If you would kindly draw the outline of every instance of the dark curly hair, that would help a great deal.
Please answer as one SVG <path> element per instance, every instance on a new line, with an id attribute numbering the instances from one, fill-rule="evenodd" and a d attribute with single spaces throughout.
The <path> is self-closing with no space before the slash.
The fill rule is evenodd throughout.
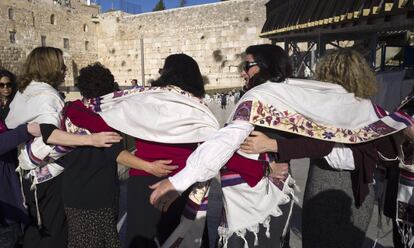
<path id="1" fill-rule="evenodd" d="M 198 65 L 196 61 L 191 57 L 185 54 L 174 54 L 167 57 L 165 61 L 164 65 L 161 71 L 160 70 L 161 75 L 158 79 L 152 82 L 151 86 L 162 86 L 173 85 L 191 93 L 192 94 L 197 97 L 204 97 L 205 93 L 204 84 L 202 76 Z"/>
<path id="2" fill-rule="evenodd" d="M 100 96 L 116 91 L 117 87 L 114 81 L 114 77 L 109 69 L 108 69 L 98 62 L 87 66 L 81 69 L 77 78 L 75 86 L 78 88 L 82 96 L 86 98 L 92 98 Z"/>
<path id="3" fill-rule="evenodd" d="M 260 68 L 259 72 L 249 79 L 248 88 L 252 88 L 263 83 L 267 81 L 277 82 L 281 82 L 288 78 L 292 76 L 293 70 L 291 61 L 287 53 L 280 47 L 276 45 L 266 44 L 262 44 L 258 45 L 249 46 L 244 53 L 253 55 L 254 60 Z"/>

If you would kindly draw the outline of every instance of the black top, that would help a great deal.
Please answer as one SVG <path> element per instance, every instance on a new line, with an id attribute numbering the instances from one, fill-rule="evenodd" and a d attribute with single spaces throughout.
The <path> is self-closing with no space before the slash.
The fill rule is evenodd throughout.
<path id="1" fill-rule="evenodd" d="M 122 143 L 117 143 L 108 148 L 99 148 L 88 146 L 78 147 L 57 161 L 60 165 L 64 167 L 62 189 L 62 196 L 65 207 L 87 209 L 110 208 L 118 205 L 117 198 L 119 190 L 119 186 L 117 170 L 117 164 L 116 159 L 123 149 Z M 56 127 L 49 124 L 41 124 L 43 139 L 46 141 L 51 133 Z"/>

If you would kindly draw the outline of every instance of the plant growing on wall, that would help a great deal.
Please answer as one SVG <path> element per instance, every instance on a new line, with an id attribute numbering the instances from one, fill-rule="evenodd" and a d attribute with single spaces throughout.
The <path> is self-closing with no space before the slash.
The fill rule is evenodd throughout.
<path id="1" fill-rule="evenodd" d="M 187 1 L 185 0 L 180 0 L 179 8 L 180 7 L 184 7 L 187 3 Z"/>
<path id="2" fill-rule="evenodd" d="M 153 11 L 158 11 L 165 10 L 165 5 L 163 0 L 159 0 L 155 7 L 154 7 Z"/>
<path id="3" fill-rule="evenodd" d="M 213 57 L 216 62 L 219 62 L 223 60 L 223 58 L 222 51 L 218 49 L 214 51 L 213 52 Z"/>

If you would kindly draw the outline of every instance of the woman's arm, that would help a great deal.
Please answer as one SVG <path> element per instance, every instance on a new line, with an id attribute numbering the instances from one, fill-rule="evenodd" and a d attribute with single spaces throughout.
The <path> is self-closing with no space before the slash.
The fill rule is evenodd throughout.
<path id="1" fill-rule="evenodd" d="M 28 125 L 24 124 L 19 126 L 12 130 L 4 132 L 5 133 L 0 134 L 0 154 L 3 154 L 17 147 L 19 144 L 24 142 L 32 138 L 28 131 Z"/>
<path id="2" fill-rule="evenodd" d="M 239 148 L 241 144 L 254 128 L 254 126 L 248 122 L 244 121 L 235 121 L 220 130 L 210 139 L 199 146 L 190 156 L 187 160 L 186 165 L 179 173 L 169 178 L 169 179 L 176 190 L 181 193 L 183 192 L 196 182 L 203 182 L 215 177 L 226 163 Z"/>
<path id="3" fill-rule="evenodd" d="M 216 176 L 221 168 L 224 166 L 241 144 L 254 128 L 251 124 L 245 121 L 235 121 L 220 130 L 209 140 L 200 145 L 190 156 L 187 160 L 186 167 L 182 170 L 173 176 L 163 180 L 149 187 L 154 190 L 151 195 L 150 200 L 151 204 L 155 205 L 159 205 L 159 202 L 162 202 L 162 209 L 164 210 L 168 208 L 169 204 L 177 198 L 178 194 L 183 192 L 192 185 L 197 182 L 201 182 L 206 181 Z"/>
<path id="4" fill-rule="evenodd" d="M 307 157 L 312 158 L 319 158 L 323 157 L 327 155 L 331 152 L 334 147 L 335 143 L 326 141 L 320 140 L 304 137 L 300 137 L 289 139 L 272 139 L 268 137 L 264 134 L 257 131 L 253 131 L 249 137 L 245 140 L 241 146 L 241 151 L 250 154 L 255 154 L 267 152 L 274 152 L 278 153 L 278 161 L 287 161 L 293 159 L 298 159 Z"/>
<path id="5" fill-rule="evenodd" d="M 117 143 L 123 140 L 121 136 L 115 132 L 106 132 L 96 133 L 88 135 L 84 135 L 72 134 L 59 129 L 55 125 L 49 124 L 40 124 L 40 127 L 44 142 L 44 143 L 49 144 L 65 146 L 85 146 L 106 147 L 110 147 L 113 143 Z"/>
<path id="6" fill-rule="evenodd" d="M 165 177 L 176 169 L 178 168 L 178 166 L 172 165 L 169 164 L 173 161 L 171 160 L 158 160 L 153 162 L 149 162 L 135 156 L 126 150 L 123 150 L 118 156 L 116 160 L 117 162 L 126 166 L 134 169 L 143 170 L 146 172 L 158 177 Z"/>

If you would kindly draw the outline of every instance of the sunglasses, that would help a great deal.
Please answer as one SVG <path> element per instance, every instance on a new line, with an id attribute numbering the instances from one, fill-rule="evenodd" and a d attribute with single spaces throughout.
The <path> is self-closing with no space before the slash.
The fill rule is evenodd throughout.
<path id="1" fill-rule="evenodd" d="M 12 88 L 12 84 L 10 83 L 0 83 L 0 88 Z"/>
<path id="2" fill-rule="evenodd" d="M 246 72 L 248 72 L 249 69 L 253 67 L 258 65 L 258 63 L 254 61 L 251 62 L 245 61 L 243 65 L 243 70 Z"/>

